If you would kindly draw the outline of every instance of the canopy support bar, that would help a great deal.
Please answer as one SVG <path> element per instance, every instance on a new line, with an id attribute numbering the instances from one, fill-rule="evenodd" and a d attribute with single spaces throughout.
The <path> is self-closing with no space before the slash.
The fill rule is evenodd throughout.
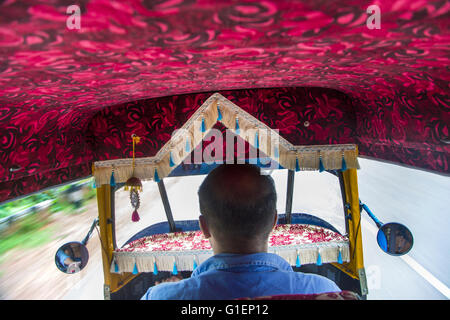
<path id="1" fill-rule="evenodd" d="M 163 179 L 162 179 L 157 183 L 158 185 L 159 191 L 160 193 L 164 208 L 167 218 L 170 228 L 170 232 L 175 232 L 176 230 L 175 224 L 172 213 L 169 201 L 167 195 Z"/>
<path id="2" fill-rule="evenodd" d="M 295 172 L 294 170 L 288 170 L 287 188 L 286 203 L 286 211 L 285 209 L 286 217 L 286 222 L 287 224 L 291 224 L 292 203 L 293 197 L 294 182 Z"/>

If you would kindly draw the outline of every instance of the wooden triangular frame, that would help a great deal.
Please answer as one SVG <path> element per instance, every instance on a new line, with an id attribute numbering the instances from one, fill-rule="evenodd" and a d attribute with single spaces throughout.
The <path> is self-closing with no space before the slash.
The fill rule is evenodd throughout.
<path id="1" fill-rule="evenodd" d="M 135 158 L 134 176 L 142 180 L 153 180 L 156 172 L 159 178 L 167 177 L 195 147 L 201 143 L 207 133 L 219 120 L 227 129 L 231 130 L 254 147 L 263 152 L 285 168 L 292 170 L 336 170 L 343 169 L 343 162 L 346 169 L 359 168 L 357 157 L 358 153 L 357 145 L 351 144 L 295 146 L 279 135 L 277 130 L 272 129 L 220 94 L 214 92 L 187 121 L 181 128 L 176 130 L 169 141 L 152 157 Z M 113 170 L 116 182 L 126 182 L 133 174 L 132 158 L 93 162 L 93 173 L 97 186 L 110 183 L 110 178 Z M 185 148 L 187 143 L 190 148 Z"/>

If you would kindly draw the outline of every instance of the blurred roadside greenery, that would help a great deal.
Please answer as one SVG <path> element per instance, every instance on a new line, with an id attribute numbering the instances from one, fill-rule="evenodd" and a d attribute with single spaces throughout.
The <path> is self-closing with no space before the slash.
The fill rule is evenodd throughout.
<path id="1" fill-rule="evenodd" d="M 38 246 L 46 243 L 51 240 L 53 232 L 52 228 L 47 226 L 51 223 L 51 216 L 56 213 L 75 214 L 82 213 L 85 203 L 96 196 L 96 190 L 92 187 L 93 181 L 91 177 L 83 180 L 37 193 L 23 198 L 0 205 L 0 220 L 19 213 L 28 208 L 31 208 L 44 201 L 49 201 L 49 206 L 40 210 L 35 210 L 29 214 L 19 218 L 10 223 L 7 227 L 3 226 L 0 230 L 0 257 L 7 251 L 17 247 L 29 248 Z M 80 201 L 73 201 L 69 194 L 81 189 L 82 191 Z"/>

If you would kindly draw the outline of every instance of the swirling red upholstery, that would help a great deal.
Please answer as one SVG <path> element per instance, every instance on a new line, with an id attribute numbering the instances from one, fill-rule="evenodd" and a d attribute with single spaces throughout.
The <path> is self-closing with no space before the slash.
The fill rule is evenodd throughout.
<path id="1" fill-rule="evenodd" d="M 362 155 L 444 173 L 449 173 L 449 131 L 450 115 L 449 82 L 449 2 L 444 0 L 426 1 L 382 0 L 376 2 L 381 10 L 381 29 L 370 29 L 366 26 L 368 2 L 358 0 L 336 1 L 313 0 L 239 1 L 186 0 L 172 1 L 130 0 L 126 1 L 88 0 L 77 1 L 81 11 L 81 29 L 68 30 L 66 8 L 73 3 L 65 0 L 39 1 L 0 0 L 0 202 L 12 198 L 91 174 L 90 164 L 97 160 L 130 156 L 130 132 L 136 132 L 145 138 L 138 156 L 153 156 L 161 145 L 168 141 L 171 131 L 181 126 L 211 93 L 218 91 L 245 110 L 283 134 L 291 143 L 357 143 Z M 306 129 L 304 121 L 312 123 Z"/>

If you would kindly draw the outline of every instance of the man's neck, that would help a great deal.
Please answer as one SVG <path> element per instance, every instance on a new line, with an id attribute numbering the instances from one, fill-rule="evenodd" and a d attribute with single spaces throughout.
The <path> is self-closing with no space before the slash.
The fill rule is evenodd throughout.
<path id="1" fill-rule="evenodd" d="M 214 254 L 228 253 L 235 254 L 246 254 L 263 253 L 267 253 L 268 251 L 268 246 L 266 241 L 265 243 L 251 244 L 245 244 L 231 245 L 221 246 L 217 244 L 213 245 L 213 250 Z"/>

